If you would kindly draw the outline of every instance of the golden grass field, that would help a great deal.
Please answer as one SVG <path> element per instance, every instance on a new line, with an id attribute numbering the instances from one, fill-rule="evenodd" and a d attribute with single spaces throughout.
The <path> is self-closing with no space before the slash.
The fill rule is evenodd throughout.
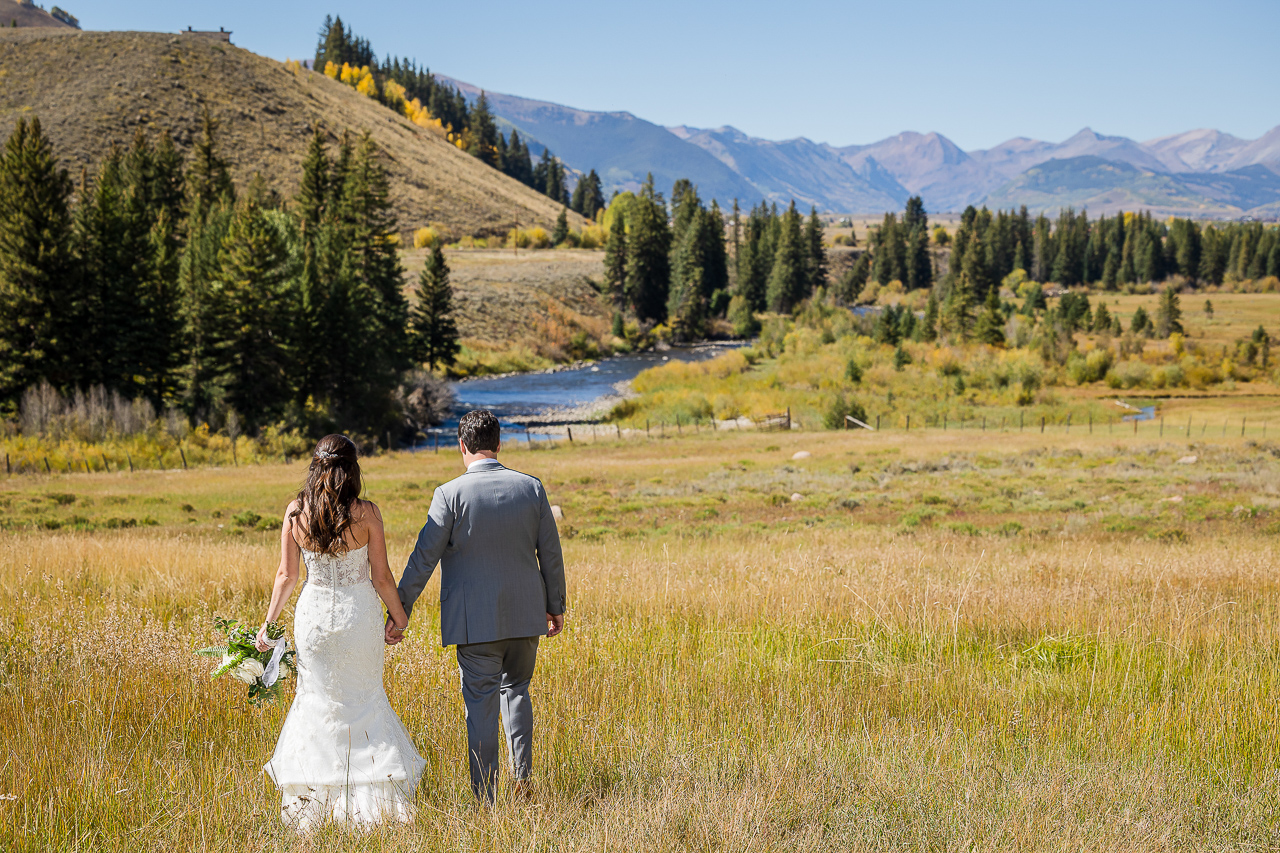
<path id="1" fill-rule="evenodd" d="M 0 485 L 0 505 L 13 524 L 0 543 L 0 847 L 9 850 L 532 850 L 1253 850 L 1280 847 L 1280 735 L 1278 731 L 1280 443 L 1255 436 L 1161 437 L 1146 423 L 1137 435 L 976 431 L 729 433 L 513 449 L 502 460 L 541 477 L 563 513 L 571 608 L 565 635 L 544 643 L 535 685 L 537 797 L 529 804 L 502 799 L 492 813 L 474 808 L 467 785 L 462 710 L 452 653 L 439 648 L 435 608 L 420 607 L 407 642 L 387 654 L 386 687 L 429 765 L 419 791 L 417 823 L 356 835 L 331 828 L 300 841 L 278 823 L 278 798 L 262 771 L 287 707 L 250 708 L 240 684 L 208 681 L 209 662 L 190 653 L 211 641 L 213 614 L 260 620 L 278 556 L 275 533 L 254 529 L 251 514 L 277 519 L 304 472 L 301 463 L 180 471 L 13 477 Z M 436 484 L 461 472 L 456 454 L 418 454 L 366 459 L 367 492 L 387 517 L 392 566 L 401 567 Z M 109 530 L 100 520 L 148 516 L 155 525 Z M 61 530 L 40 529 L 39 520 L 63 519 Z"/>

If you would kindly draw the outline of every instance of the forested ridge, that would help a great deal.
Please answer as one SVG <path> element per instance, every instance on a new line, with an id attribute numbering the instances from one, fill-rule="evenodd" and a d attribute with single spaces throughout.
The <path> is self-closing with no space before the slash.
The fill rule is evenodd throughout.
<path id="1" fill-rule="evenodd" d="M 220 427 L 229 423 L 252 433 L 273 424 L 313 433 L 340 428 L 372 434 L 403 423 L 406 373 L 417 354 L 447 360 L 450 341 L 422 341 L 422 334 L 457 334 L 436 316 L 448 312 L 447 267 L 424 271 L 418 306 L 405 300 L 396 221 L 389 208 L 387 174 L 369 134 L 345 135 L 332 153 L 319 129 L 313 136 L 298 194 L 287 202 L 266 190 L 259 176 L 238 194 L 218 149 L 216 124 L 206 113 L 203 133 L 184 163 L 167 134 L 155 139 L 140 131 L 127 149 L 116 148 L 92 175 L 85 169 L 76 185 L 59 162 L 37 119 L 20 121 L 0 157 L 0 406 L 13 413 L 25 393 L 45 384 L 64 393 L 97 387 Z"/>
<path id="2" fill-rule="evenodd" d="M 565 165 L 544 146 L 537 164 L 533 163 L 528 145 L 513 128 L 508 136 L 500 131 L 483 92 L 471 106 L 461 91 L 438 81 L 430 71 L 411 59 L 387 56 L 379 62 L 369 41 L 356 35 L 339 17 L 327 16 L 321 28 L 313 68 L 402 113 L 421 126 L 433 128 L 444 134 L 453 144 L 496 169 L 591 219 L 604 204 L 600 181 L 594 170 L 581 177 L 571 195 Z"/>

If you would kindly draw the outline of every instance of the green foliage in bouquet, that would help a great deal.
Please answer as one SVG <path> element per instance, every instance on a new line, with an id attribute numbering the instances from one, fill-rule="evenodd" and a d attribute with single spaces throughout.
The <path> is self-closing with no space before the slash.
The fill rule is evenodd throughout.
<path id="1" fill-rule="evenodd" d="M 258 705 L 276 700 L 279 696 L 281 684 L 286 674 L 296 672 L 296 650 L 288 647 L 279 660 L 279 675 L 270 686 L 262 679 L 274 651 L 260 652 L 255 647 L 256 631 L 233 620 L 215 616 L 215 628 L 228 636 L 226 645 L 209 647 L 195 651 L 198 655 L 221 658 L 219 666 L 213 670 L 211 677 L 216 678 L 228 674 L 248 685 L 248 698 L 251 704 Z M 284 627 L 275 621 L 267 624 L 267 636 L 274 641 L 284 637 Z"/>

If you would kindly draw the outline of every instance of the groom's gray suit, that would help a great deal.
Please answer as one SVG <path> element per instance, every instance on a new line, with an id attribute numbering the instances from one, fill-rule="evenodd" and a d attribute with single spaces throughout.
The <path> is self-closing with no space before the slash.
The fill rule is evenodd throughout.
<path id="1" fill-rule="evenodd" d="M 472 788 L 480 798 L 492 799 L 498 763 L 498 719 L 500 707 L 516 779 L 527 779 L 531 772 L 532 713 L 528 690 L 534 668 L 539 637 L 547 633 L 547 615 L 564 613 L 566 592 L 562 554 L 555 521 L 542 483 L 536 478 L 506 468 L 493 458 L 473 462 L 465 474 L 435 489 L 428 516 L 398 587 L 400 599 L 409 615 L 439 561 L 441 568 L 441 640 L 443 646 L 456 645 L 466 711 Z"/>

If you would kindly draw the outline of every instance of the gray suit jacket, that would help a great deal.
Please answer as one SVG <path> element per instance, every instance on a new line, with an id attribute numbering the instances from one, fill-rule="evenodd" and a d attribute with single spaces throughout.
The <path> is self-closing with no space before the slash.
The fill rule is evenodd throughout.
<path id="1" fill-rule="evenodd" d="M 398 587 L 400 600 L 409 614 L 439 561 L 441 568 L 441 641 L 443 646 L 543 635 L 547 632 L 546 614 L 564 613 L 566 594 L 563 560 L 556 524 L 542 483 L 536 478 L 506 468 L 494 459 L 476 462 L 465 474 L 435 489 L 428 516 Z"/>

